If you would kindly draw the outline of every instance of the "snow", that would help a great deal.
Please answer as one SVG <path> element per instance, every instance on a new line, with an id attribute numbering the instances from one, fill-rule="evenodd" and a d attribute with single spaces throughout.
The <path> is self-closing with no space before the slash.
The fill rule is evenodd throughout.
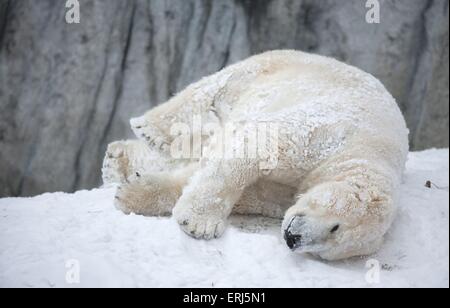
<path id="1" fill-rule="evenodd" d="M 0 199 L 0 287 L 449 287 L 449 150 L 430 150 L 423 152 L 410 154 L 404 183 L 401 188 L 399 213 L 382 249 L 376 255 L 337 262 L 325 262 L 308 256 L 291 253 L 280 236 L 279 221 L 255 217 L 232 217 L 232 225 L 221 239 L 208 242 L 195 240 L 183 234 L 172 219 L 126 216 L 113 208 L 114 189 L 106 188 L 69 194 L 61 193 L 46 194 L 32 198 L 16 198 Z M 379 281 L 366 278 L 368 273 L 374 273 L 365 266 L 373 263 L 380 265 Z M 79 265 L 79 283 L 72 279 Z M 427 181 L 431 181 L 433 188 L 426 188 Z"/>

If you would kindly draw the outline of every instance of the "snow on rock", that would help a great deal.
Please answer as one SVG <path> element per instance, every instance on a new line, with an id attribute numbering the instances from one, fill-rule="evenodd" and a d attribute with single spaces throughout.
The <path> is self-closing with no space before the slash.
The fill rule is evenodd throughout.
<path id="1" fill-rule="evenodd" d="M 373 256 L 337 262 L 324 262 L 311 257 L 290 252 L 281 238 L 278 221 L 262 218 L 232 217 L 232 225 L 221 239 L 209 242 L 195 240 L 185 235 L 172 219 L 126 216 L 114 209 L 113 204 L 114 189 L 99 189 L 68 194 L 60 193 L 46 194 L 32 198 L 0 199 L 0 287 L 449 287 L 449 150 L 430 150 L 423 152 L 410 154 L 404 183 L 400 193 L 400 207 L 397 219 L 381 251 Z M 372 259 L 378 260 L 381 270 L 378 284 L 366 279 L 367 272 L 366 263 Z M 74 279 L 66 279 L 75 269 L 73 261 L 78 261 L 80 284 L 70 284 Z"/>

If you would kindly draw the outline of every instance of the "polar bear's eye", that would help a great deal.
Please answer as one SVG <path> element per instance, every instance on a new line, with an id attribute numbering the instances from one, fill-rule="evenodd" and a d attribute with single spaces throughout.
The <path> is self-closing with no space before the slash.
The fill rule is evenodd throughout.
<path id="1" fill-rule="evenodd" d="M 339 224 L 335 225 L 330 231 L 330 233 L 334 233 L 339 230 L 340 226 Z"/>

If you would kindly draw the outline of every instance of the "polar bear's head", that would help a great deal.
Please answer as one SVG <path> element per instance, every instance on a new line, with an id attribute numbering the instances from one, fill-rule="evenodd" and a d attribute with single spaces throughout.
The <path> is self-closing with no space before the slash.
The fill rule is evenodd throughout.
<path id="1" fill-rule="evenodd" d="M 393 220 L 392 200 L 386 197 L 378 195 L 361 196 L 345 184 L 332 183 L 319 186 L 300 198 L 296 205 L 287 211 L 282 227 L 283 236 L 289 248 L 297 252 L 312 254 L 326 260 L 335 260 L 371 254 L 377 251 L 382 243 L 383 239 Z"/>

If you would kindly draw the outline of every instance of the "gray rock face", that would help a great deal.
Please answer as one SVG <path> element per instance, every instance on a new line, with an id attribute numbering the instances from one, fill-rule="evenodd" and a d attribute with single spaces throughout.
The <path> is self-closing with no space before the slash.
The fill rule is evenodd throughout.
<path id="1" fill-rule="evenodd" d="M 107 144 L 114 140 L 132 137 L 127 120 L 166 100 L 188 84 L 225 66 L 265 50 L 291 48 L 332 56 L 370 72 L 380 79 L 397 99 L 410 127 L 412 148 L 449 147 L 449 75 L 448 0 L 411 0 L 381 1 L 381 24 L 368 24 L 365 20 L 367 9 L 363 0 L 182 0 L 79 0 L 81 9 L 81 24 L 65 23 L 65 0 L 0 0 L 0 196 L 27 196 L 49 191 L 69 191 L 97 186 L 100 182 L 100 167 Z"/>

